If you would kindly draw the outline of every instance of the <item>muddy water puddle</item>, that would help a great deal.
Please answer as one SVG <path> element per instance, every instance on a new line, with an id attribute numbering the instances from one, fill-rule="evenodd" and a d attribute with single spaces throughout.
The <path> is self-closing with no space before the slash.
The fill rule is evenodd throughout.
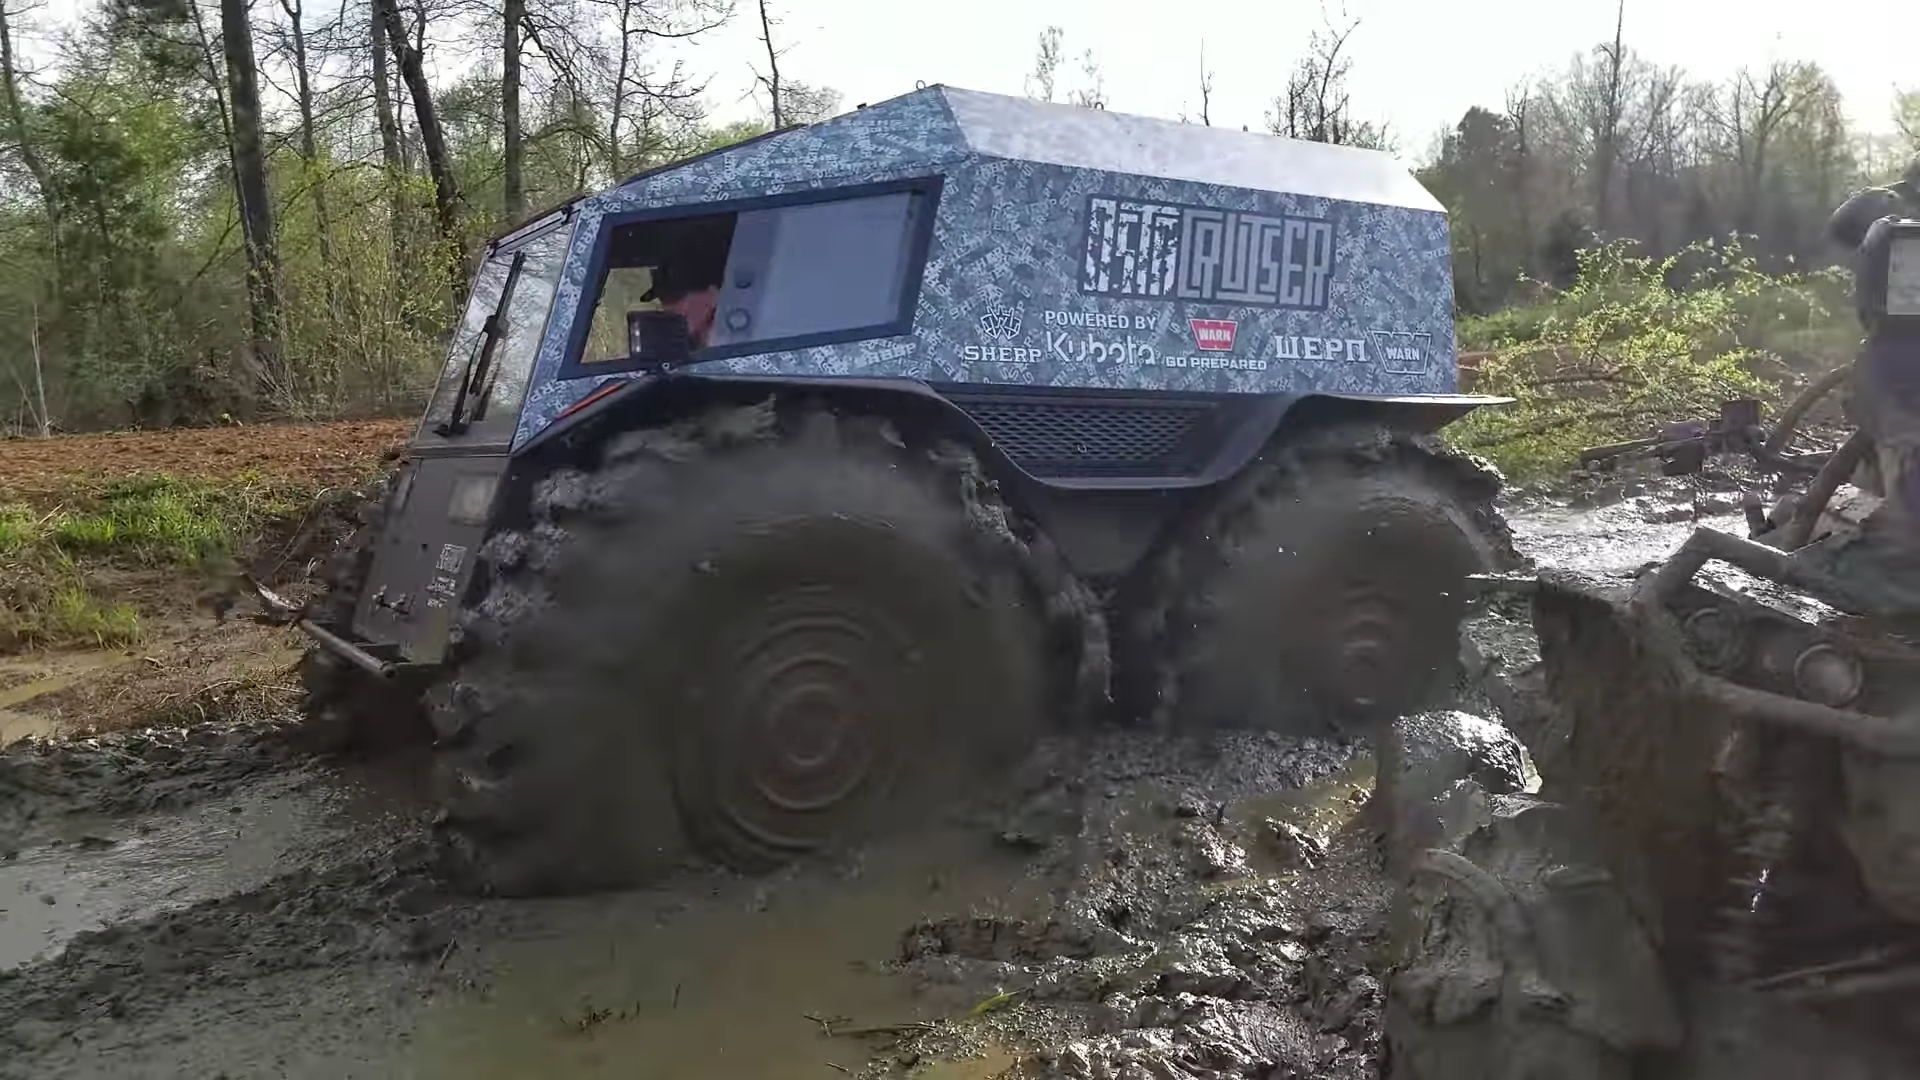
<path id="1" fill-rule="evenodd" d="M 1370 753 L 1356 754 L 1347 764 L 1317 780 L 1301 787 L 1240 801 L 1227 810 L 1249 835 L 1264 836 L 1269 830 L 1268 822 L 1279 822 L 1298 830 L 1325 850 L 1358 817 L 1373 792 L 1376 775 L 1376 758 Z M 1270 844 L 1254 843 L 1248 846 L 1249 864 L 1258 872 L 1271 875 L 1302 869 L 1300 863 Z"/>
<path id="2" fill-rule="evenodd" d="M 1376 762 L 1372 753 L 1357 754 L 1345 765 L 1321 778 L 1301 787 L 1241 801 L 1229 811 L 1244 821 L 1257 822 L 1266 819 L 1283 821 L 1324 842 L 1352 821 L 1373 791 L 1376 775 Z"/>
<path id="3" fill-rule="evenodd" d="M 996 1047 L 970 1058 L 932 1062 L 914 1074 L 916 1080 L 1011 1080 L 1028 1075 L 1018 1070 L 1025 1055 Z"/>
<path id="4" fill-rule="evenodd" d="M 89 651 L 6 658 L 0 661 L 0 748 L 26 737 L 44 737 L 56 734 L 52 717 L 26 711 L 23 706 L 31 700 L 67 689 L 88 677 L 129 661 L 127 654 L 115 651 Z"/>
<path id="5" fill-rule="evenodd" d="M 430 1005 L 415 1029 L 406 1075 L 423 1079 L 511 1077 L 772 1080 L 857 1074 L 888 1036 L 839 1033 L 959 1017 L 970 1004 L 891 971 L 903 933 L 921 918 L 968 912 L 1018 914 L 1046 909 L 1045 888 L 1027 877 L 1027 862 L 973 833 L 954 833 L 871 851 L 856 876 L 817 866 L 771 882 L 728 880 L 668 891 L 546 903 L 527 910 L 506 940 L 493 940 L 464 975 L 473 986 Z M 942 1064 L 932 1076 L 960 1080 L 997 1076 L 1013 1059 L 988 1057 Z"/>
<path id="6" fill-rule="evenodd" d="M 287 773 L 222 798 L 181 811 L 127 818 L 74 818 L 61 822 L 56 839 L 21 851 L 0 864 L 0 972 L 54 955 L 78 934 L 254 887 L 297 864 L 299 854 L 346 832 L 338 823 L 352 799 L 330 787 L 313 784 L 311 777 Z"/>
<path id="7" fill-rule="evenodd" d="M 1544 565 L 1574 567 L 1593 574 L 1628 573 L 1648 563 L 1669 558 L 1698 526 L 1708 526 L 1746 536 L 1744 518 L 1738 513 L 1702 514 L 1697 521 L 1648 522 L 1644 508 L 1629 502 L 1598 509 L 1546 508 L 1512 516 L 1509 521 L 1521 550 Z"/>

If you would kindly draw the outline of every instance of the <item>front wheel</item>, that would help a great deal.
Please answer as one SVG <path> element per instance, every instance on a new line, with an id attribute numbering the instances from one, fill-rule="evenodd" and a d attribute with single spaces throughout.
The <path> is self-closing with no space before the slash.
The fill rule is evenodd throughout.
<path id="1" fill-rule="evenodd" d="M 882 426 L 810 409 L 781 417 L 771 409 L 723 409 L 668 431 L 645 432 L 615 443 L 596 472 L 556 474 L 541 486 L 535 530 L 494 547 L 501 567 L 488 598 L 468 617 L 466 639 L 477 651 L 439 705 L 450 836 L 495 892 L 550 892 L 633 884 L 671 866 L 687 847 L 732 867 L 755 872 L 935 811 L 987 784 L 1023 753 L 1061 703 L 1064 666 L 1050 657 L 1047 609 L 1022 564 L 1027 550 L 970 454 L 910 450 Z"/>

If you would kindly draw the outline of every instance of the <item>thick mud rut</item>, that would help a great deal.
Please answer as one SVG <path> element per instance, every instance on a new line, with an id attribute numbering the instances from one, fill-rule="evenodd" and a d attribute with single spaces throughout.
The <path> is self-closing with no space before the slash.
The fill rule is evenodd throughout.
<path id="1" fill-rule="evenodd" d="M 31 738 L 0 751 L 0 1077 L 728 1077 L 732 1080 L 848 1076 L 1143 1078 L 1379 1076 L 1382 990 L 1373 968 L 1387 901 L 1367 748 L 1240 735 L 1201 745 L 1117 732 L 1046 746 L 1005 791 L 987 792 L 943 826 L 758 881 L 693 870 L 646 891 L 567 900 L 473 902 L 441 890 L 427 839 L 431 811 L 407 792 L 408 761 L 355 769 L 315 761 L 297 750 L 282 719 L 49 742 Z M 1667 555 L 1700 518 L 1738 530 L 1737 494 L 1673 488 L 1596 509 L 1541 502 L 1509 511 L 1523 549 L 1543 563 L 1611 575 Z M 1529 634 L 1495 614 L 1474 635 L 1489 665 L 1524 663 Z"/>

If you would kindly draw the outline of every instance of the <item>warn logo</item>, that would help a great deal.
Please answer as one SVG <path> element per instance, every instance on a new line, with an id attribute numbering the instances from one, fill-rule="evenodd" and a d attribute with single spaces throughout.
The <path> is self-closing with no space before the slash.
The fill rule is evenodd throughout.
<path id="1" fill-rule="evenodd" d="M 1196 346 L 1199 350 L 1214 352 L 1231 351 L 1234 347 L 1237 331 L 1237 323 L 1233 320 L 1207 319 L 1196 318 L 1188 320 Z"/>
<path id="2" fill-rule="evenodd" d="M 1426 374 L 1430 363 L 1432 348 L 1432 332 L 1399 332 L 1374 330 L 1369 332 L 1376 354 L 1384 371 L 1397 374 Z"/>

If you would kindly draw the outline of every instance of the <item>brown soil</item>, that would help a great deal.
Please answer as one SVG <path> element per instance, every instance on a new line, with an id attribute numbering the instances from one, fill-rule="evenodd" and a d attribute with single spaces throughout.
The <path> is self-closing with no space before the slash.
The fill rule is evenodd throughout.
<path id="1" fill-rule="evenodd" d="M 130 649 L 46 649 L 0 656 L 0 744 L 27 734 L 85 734 L 142 724 L 188 722 L 218 714 L 229 718 L 287 709 L 298 700 L 292 666 L 305 642 L 294 633 L 251 623 L 252 600 L 238 593 L 235 571 L 244 569 L 296 601 L 306 598 L 326 557 L 357 524 L 362 486 L 403 446 L 413 421 L 381 420 L 112 433 L 0 441 L 0 502 L 52 503 L 93 486 L 141 474 L 163 474 L 186 481 L 263 480 L 292 492 L 311 491 L 313 501 L 297 513 L 262 522 L 255 533 L 237 538 L 237 565 L 208 566 L 197 572 L 132 564 L 109 557 L 84 559 L 80 566 L 89 592 L 102 599 L 131 604 L 140 614 L 144 638 Z M 213 614 L 230 607 L 233 618 L 217 623 Z"/>
<path id="2" fill-rule="evenodd" d="M 243 720 L 285 713 L 298 703 L 298 680 L 293 671 L 305 642 L 298 632 L 237 618 L 221 622 L 183 619 L 140 646 L 123 650 L 60 650 L 0 657 L 0 701 L 0 745 L 25 735 L 87 735 L 136 727 L 203 722 L 210 719 Z"/>
<path id="3" fill-rule="evenodd" d="M 361 483 L 385 453 L 403 444 L 414 422 L 410 419 L 298 424 L 280 424 L 62 436 L 49 439 L 10 439 L 0 442 L 0 496 L 26 501 L 56 497 L 79 483 L 161 473 L 183 479 L 219 479 L 254 474 L 262 478 L 321 489 Z"/>

